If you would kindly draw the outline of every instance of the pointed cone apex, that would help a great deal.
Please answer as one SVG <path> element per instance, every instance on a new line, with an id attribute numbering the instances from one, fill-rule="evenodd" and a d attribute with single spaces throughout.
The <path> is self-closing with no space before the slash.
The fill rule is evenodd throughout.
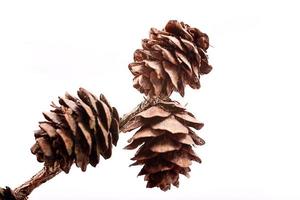
<path id="1" fill-rule="evenodd" d="M 150 34 L 149 39 L 142 40 L 142 49 L 135 50 L 134 57 L 134 62 L 129 64 L 129 69 L 134 76 L 134 87 L 142 93 L 151 97 L 155 96 L 164 98 L 170 96 L 173 91 L 178 91 L 183 97 L 185 85 L 188 85 L 194 89 L 200 88 L 200 75 L 207 74 L 213 69 L 208 63 L 208 57 L 206 53 L 209 46 L 209 39 L 207 35 L 196 28 L 191 27 L 185 23 L 174 20 L 170 20 L 166 25 L 164 29 L 160 30 L 153 28 L 150 29 Z"/>
<path id="2" fill-rule="evenodd" d="M 67 92 L 64 97 L 59 97 L 59 106 L 52 104 L 53 109 L 49 112 L 43 113 L 46 120 L 39 123 L 40 129 L 34 133 L 36 142 L 32 147 L 31 152 L 36 155 L 39 162 L 44 162 L 45 166 L 51 167 L 58 163 L 61 169 L 67 173 L 68 173 L 73 163 L 80 167 L 82 171 L 86 170 L 88 163 L 95 167 L 99 162 L 101 154 L 106 159 L 110 157 L 112 153 L 112 144 L 116 145 L 118 140 L 119 128 L 119 116 L 117 110 L 113 107 L 111 107 L 105 97 L 101 94 L 99 99 L 88 91 L 82 88 L 80 88 L 77 93 L 79 98 L 71 96 Z"/>
<path id="3" fill-rule="evenodd" d="M 144 165 L 138 176 L 145 175 L 145 179 L 149 188 L 158 187 L 162 190 L 165 191 L 171 188 L 171 184 L 177 187 L 179 186 L 179 174 L 189 177 L 190 166 L 192 161 L 201 162 L 200 158 L 195 153 L 192 149 L 192 146 L 205 144 L 203 140 L 192 131 L 192 128 L 201 129 L 203 124 L 197 120 L 193 115 L 185 110 L 178 102 L 172 101 L 161 101 L 139 114 L 133 119 L 134 123 L 138 125 L 134 128 L 140 128 L 128 142 L 126 149 L 134 149 L 139 147 L 135 155 L 132 160 L 136 161 L 131 165 Z"/>

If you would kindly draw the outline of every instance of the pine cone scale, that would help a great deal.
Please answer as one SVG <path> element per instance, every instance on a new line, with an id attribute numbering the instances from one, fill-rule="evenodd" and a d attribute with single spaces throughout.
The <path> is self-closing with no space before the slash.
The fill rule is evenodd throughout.
<path id="1" fill-rule="evenodd" d="M 52 149 L 49 143 L 46 138 L 42 137 L 38 138 L 36 140 L 42 151 L 45 155 L 46 157 L 50 157 L 54 154 L 53 153 Z"/>
<path id="2" fill-rule="evenodd" d="M 142 138 L 153 137 L 159 136 L 162 133 L 151 128 L 147 128 L 149 127 L 145 128 L 139 130 L 134 134 L 132 138 L 127 141 L 130 143 L 135 140 Z"/>
<path id="3" fill-rule="evenodd" d="M 192 164 L 191 161 L 191 160 L 187 153 L 183 153 L 183 151 L 174 151 L 174 152 L 167 154 L 165 154 L 163 155 L 164 159 L 165 159 L 170 162 L 175 164 L 180 167 L 184 168 L 188 167 Z"/>
<path id="4" fill-rule="evenodd" d="M 93 145 L 92 142 L 92 133 L 88 131 L 86 127 L 84 126 L 82 122 L 79 122 L 78 125 L 80 131 L 77 132 L 79 133 L 84 137 L 86 142 L 88 146 L 87 151 L 88 149 L 88 154 L 92 153 L 91 152 L 92 146 Z"/>
<path id="5" fill-rule="evenodd" d="M 171 116 L 158 123 L 151 126 L 153 129 L 158 130 L 165 130 L 170 132 L 171 133 L 183 133 L 188 134 L 188 129 L 173 116 Z"/>
<path id="6" fill-rule="evenodd" d="M 74 112 L 78 114 L 79 112 L 79 107 L 75 102 L 71 100 L 66 97 L 67 98 L 61 97 L 59 97 L 59 103 L 69 108 Z"/>
<path id="7" fill-rule="evenodd" d="M 164 135 L 163 136 L 155 138 L 155 142 L 154 140 L 153 143 L 150 147 L 148 147 L 152 152 L 157 153 L 164 153 L 172 151 L 179 150 L 181 148 L 181 144 Z"/>
<path id="8" fill-rule="evenodd" d="M 175 118 L 179 120 L 179 121 L 187 123 L 188 125 L 198 130 L 200 130 L 204 125 L 204 124 L 200 122 L 195 118 L 187 113 L 176 113 L 175 116 L 177 117 Z"/>
<path id="9" fill-rule="evenodd" d="M 62 122 L 58 115 L 56 113 L 52 112 L 44 112 L 43 114 L 45 118 L 51 122 L 55 123 L 56 124 L 62 124 Z"/>
<path id="10" fill-rule="evenodd" d="M 68 154 L 70 157 L 73 151 L 74 141 L 73 143 L 72 136 L 63 130 L 61 129 L 57 129 L 56 131 L 63 141 L 64 144 L 67 152 L 68 152 Z"/>
<path id="11" fill-rule="evenodd" d="M 96 125 L 96 122 L 95 115 L 90 106 L 85 103 L 85 102 L 81 100 L 77 100 L 78 102 L 81 106 L 85 112 L 86 115 L 82 114 L 80 117 L 82 121 L 87 120 L 89 125 L 92 129 L 95 129 Z"/>
<path id="12" fill-rule="evenodd" d="M 163 64 L 165 72 L 167 73 L 174 87 L 178 90 L 179 88 L 179 74 L 177 72 L 178 70 L 176 65 L 174 65 L 167 61 L 163 61 Z"/>
<path id="13" fill-rule="evenodd" d="M 186 134 L 182 134 L 180 133 L 178 134 L 171 134 L 173 135 L 169 137 L 171 137 L 176 141 L 177 141 L 182 144 L 193 145 L 195 145 L 195 143 L 193 139 L 190 135 Z"/>
<path id="14" fill-rule="evenodd" d="M 110 140 L 109 136 L 110 136 L 109 132 L 105 129 L 104 124 L 103 126 L 101 122 L 98 118 L 98 124 L 99 130 L 103 139 L 103 144 L 105 145 L 101 145 L 101 147 L 105 147 L 105 149 L 108 149 L 110 145 L 109 142 L 110 144 Z M 100 136 L 99 138 L 101 138 Z"/>
<path id="15" fill-rule="evenodd" d="M 112 134 L 112 141 L 113 145 L 115 145 L 116 147 L 119 138 L 119 134 L 118 133 L 120 132 L 119 127 L 119 117 L 115 118 L 113 118 L 111 126 L 109 130 Z"/>
<path id="16" fill-rule="evenodd" d="M 39 125 L 40 128 L 48 134 L 50 138 L 52 138 L 56 136 L 57 135 L 56 130 L 50 123 L 45 122 L 41 122 Z"/>
<path id="17" fill-rule="evenodd" d="M 65 121 L 66 119 L 67 124 L 70 129 L 73 136 L 76 137 L 77 128 L 76 121 L 71 115 L 70 113 L 65 113 L 64 115 Z"/>
<path id="18" fill-rule="evenodd" d="M 99 110 L 99 118 L 102 122 L 105 127 L 106 130 L 110 128 L 108 127 L 111 127 L 112 119 L 113 118 L 111 112 L 112 114 L 112 110 L 110 110 L 108 106 L 103 102 L 99 102 L 98 101 L 97 106 Z"/>
<path id="19" fill-rule="evenodd" d="M 158 35 L 158 37 L 169 39 L 167 40 L 175 45 L 172 45 L 178 48 L 178 49 L 184 52 L 185 50 L 180 40 L 173 36 L 166 35 L 162 34 Z M 182 38 L 181 40 L 183 40 Z"/>

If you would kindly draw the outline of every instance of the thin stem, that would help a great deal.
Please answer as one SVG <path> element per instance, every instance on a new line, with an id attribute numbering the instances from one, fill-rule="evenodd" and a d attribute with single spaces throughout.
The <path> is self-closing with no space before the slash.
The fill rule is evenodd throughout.
<path id="1" fill-rule="evenodd" d="M 41 185 L 54 177 L 61 172 L 61 169 L 58 167 L 60 166 L 55 166 L 52 168 L 45 167 L 41 170 L 29 180 L 14 190 L 14 194 L 17 200 L 26 200 L 33 190 Z"/>
<path id="2" fill-rule="evenodd" d="M 150 98 L 148 99 L 144 98 L 146 99 L 142 102 L 131 111 L 123 116 L 120 121 L 120 123 L 119 127 L 121 132 L 127 132 L 125 131 L 127 128 L 127 123 L 135 117 L 136 115 L 145 110 L 151 106 L 157 103 L 162 100 L 159 98 Z"/>

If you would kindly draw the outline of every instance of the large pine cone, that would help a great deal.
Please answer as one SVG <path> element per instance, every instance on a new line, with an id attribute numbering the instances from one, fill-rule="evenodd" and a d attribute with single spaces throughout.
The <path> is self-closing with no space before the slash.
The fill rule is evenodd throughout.
<path id="1" fill-rule="evenodd" d="M 170 189 L 171 185 L 178 187 L 179 185 L 179 173 L 189 177 L 190 166 L 192 161 L 202 162 L 200 159 L 192 149 L 192 145 L 204 145 L 204 140 L 197 136 L 191 128 L 192 127 L 198 130 L 202 128 L 203 124 L 196 120 L 194 116 L 183 108 L 179 103 L 172 101 L 161 101 L 161 102 L 153 106 L 138 114 L 133 120 L 129 121 L 123 132 L 130 131 L 136 128 L 140 127 L 140 128 L 129 141 L 129 145 L 124 148 L 129 149 L 134 149 L 140 146 L 132 160 L 136 161 L 131 165 L 143 165 L 142 169 L 138 175 L 145 175 L 145 179 L 149 188 L 158 187 L 164 191 Z"/>
<path id="2" fill-rule="evenodd" d="M 95 167 L 99 162 L 100 154 L 106 159 L 110 158 L 112 153 L 112 144 L 116 145 L 118 140 L 119 126 L 119 118 L 117 110 L 113 107 L 111 107 L 105 97 L 101 94 L 99 99 L 83 88 L 80 88 L 78 92 L 79 99 L 68 94 L 63 97 L 59 97 L 59 102 L 60 106 L 58 106 L 53 103 L 54 110 L 43 114 L 46 120 L 39 123 L 40 130 L 38 130 L 35 134 L 36 143 L 31 148 L 32 153 L 36 155 L 39 162 L 44 162 L 45 165 L 50 167 L 58 164 L 61 169 L 67 173 L 68 173 L 74 161 L 82 171 L 86 170 L 88 163 Z"/>
<path id="3" fill-rule="evenodd" d="M 9 187 L 3 188 L 0 187 L 0 200 L 16 200 L 16 199 L 12 191 Z"/>
<path id="4" fill-rule="evenodd" d="M 195 89 L 200 88 L 200 75 L 209 73 L 213 68 L 208 63 L 208 59 L 206 52 L 209 46 L 209 39 L 207 35 L 196 28 L 193 28 L 186 24 L 171 19 L 167 24 L 163 30 L 161 31 L 151 27 L 149 39 L 144 39 L 142 42 L 143 49 L 136 50 L 134 54 L 134 62 L 128 65 L 130 70 L 134 76 L 134 82 L 133 86 L 141 92 L 151 97 L 169 97 L 174 90 L 179 92 L 184 97 L 184 89 L 186 84 Z"/>

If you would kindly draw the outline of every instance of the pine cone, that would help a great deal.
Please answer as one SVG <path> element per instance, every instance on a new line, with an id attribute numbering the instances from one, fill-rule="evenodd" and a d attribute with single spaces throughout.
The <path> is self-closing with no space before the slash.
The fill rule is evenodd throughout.
<path id="1" fill-rule="evenodd" d="M 0 187 L 0 200 L 16 200 L 15 196 L 14 196 L 12 191 L 9 187 L 3 188 Z"/>
<path id="2" fill-rule="evenodd" d="M 35 136 L 36 142 L 31 149 L 32 153 L 36 155 L 39 162 L 44 162 L 45 166 L 51 167 L 58 164 L 61 169 L 67 173 L 68 173 L 74 161 L 77 167 L 80 167 L 82 171 L 86 170 L 88 163 L 95 167 L 99 162 L 100 158 L 100 154 L 106 159 L 110 158 L 112 153 L 112 144 L 116 145 L 118 140 L 119 126 L 119 118 L 117 110 L 113 107 L 111 107 L 105 97 L 101 94 L 99 99 L 85 89 L 81 88 L 77 91 L 79 98 L 74 97 L 66 93 L 64 97 L 59 97 L 59 102 L 60 106 L 56 106 L 53 102 L 51 106 L 55 109 L 43 114 L 46 120 L 39 123 L 40 130 L 36 131 Z"/>
<path id="3" fill-rule="evenodd" d="M 147 182 L 147 188 L 158 187 L 164 191 L 170 189 L 171 185 L 178 187 L 179 185 L 179 173 L 189 177 L 191 161 L 201 162 L 200 159 L 192 149 L 192 145 L 204 145 L 204 140 L 197 136 L 190 126 L 198 130 L 202 128 L 203 124 L 196 120 L 194 116 L 178 103 L 173 101 L 161 101 L 161 102 L 151 107 L 140 113 L 132 120 L 128 122 L 128 128 L 124 129 L 124 132 L 130 131 L 136 128 L 140 127 L 140 128 L 129 141 L 130 144 L 125 147 L 125 149 L 134 149 L 140 146 L 132 160 L 136 161 L 131 165 L 143 165 L 142 169 L 138 175 L 145 175 L 145 179 Z"/>
<path id="4" fill-rule="evenodd" d="M 134 76 L 134 82 L 133 86 L 141 92 L 151 97 L 160 97 L 162 98 L 169 97 L 174 90 L 179 92 L 184 97 L 184 89 L 187 84 L 194 89 L 200 89 L 200 75 L 209 73 L 213 68 L 208 63 L 208 59 L 206 52 L 209 46 L 209 39 L 207 35 L 196 28 L 193 28 L 186 24 L 174 20 L 170 20 L 162 31 L 151 27 L 149 39 L 142 40 L 142 45 L 143 49 L 136 50 L 134 54 L 134 62 L 128 65 L 130 70 Z"/>

